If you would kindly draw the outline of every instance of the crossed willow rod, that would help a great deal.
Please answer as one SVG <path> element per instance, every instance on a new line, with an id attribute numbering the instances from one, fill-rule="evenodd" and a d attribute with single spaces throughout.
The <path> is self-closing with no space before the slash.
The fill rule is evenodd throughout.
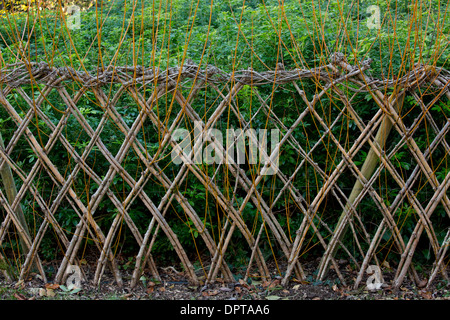
<path id="1" fill-rule="evenodd" d="M 151 235 L 154 226 L 172 234 L 170 227 L 164 223 L 164 216 L 172 199 L 176 199 L 192 218 L 198 229 L 202 225 L 194 209 L 175 191 L 177 182 L 185 179 L 187 172 L 192 172 L 216 198 L 222 208 L 229 211 L 230 224 L 225 225 L 223 231 L 230 227 L 217 246 L 207 233 L 200 232 L 208 246 L 213 259 L 208 280 L 213 280 L 220 268 L 226 279 L 231 279 L 232 275 L 223 259 L 223 254 L 236 227 L 245 235 L 249 230 L 239 215 L 247 201 L 258 202 L 266 223 L 275 234 L 285 256 L 289 258 L 284 284 L 294 269 L 298 279 L 304 276 L 298 258 L 299 250 L 310 223 L 325 250 L 319 268 L 318 278 L 322 279 L 326 275 L 330 262 L 335 266 L 335 271 L 340 275 L 334 258 L 340 245 L 352 258 L 342 241 L 349 226 L 355 234 L 352 223 L 355 207 L 370 183 L 364 181 L 371 181 L 390 132 L 396 124 L 407 91 L 419 87 L 433 75 L 440 74 L 439 81 L 434 78 L 434 84 L 449 97 L 448 86 L 450 75 L 448 71 L 430 66 L 417 66 L 405 76 L 396 80 L 381 80 L 368 77 L 363 72 L 370 67 L 370 59 L 362 61 L 359 67 L 350 65 L 342 53 L 335 53 L 330 57 L 331 63 L 311 70 L 298 69 L 286 70 L 280 65 L 273 71 L 258 72 L 250 68 L 229 73 L 208 65 L 202 69 L 192 61 L 188 60 L 181 66 L 165 69 L 129 66 L 101 69 L 90 73 L 77 71 L 71 68 L 54 68 L 43 62 L 24 62 L 5 66 L 0 72 L 0 84 L 7 84 L 9 90 L 16 88 L 22 96 L 26 95 L 20 87 L 38 82 L 46 84 L 46 88 L 39 98 L 39 102 L 54 88 L 59 92 L 65 92 L 62 98 L 71 109 L 92 139 L 88 147 L 80 158 L 60 133 L 64 124 L 62 120 L 55 129 L 57 133 L 49 141 L 49 149 L 58 138 L 74 158 L 78 160 L 74 175 L 82 168 L 100 185 L 93 208 L 97 206 L 105 193 L 120 210 L 121 215 L 117 215 L 107 235 L 103 234 L 84 206 L 68 186 L 69 181 L 58 175 L 56 183 L 63 185 L 57 199 L 69 197 L 82 211 L 76 233 L 78 238 L 63 241 L 68 251 L 57 273 L 57 281 L 62 281 L 67 264 L 74 261 L 82 237 L 90 223 L 98 233 L 99 247 L 101 254 L 95 274 L 95 282 L 99 282 L 107 259 L 117 281 L 121 284 L 121 278 L 111 251 L 111 243 L 123 215 L 140 247 L 132 282 L 136 283 L 142 268 L 141 259 L 148 262 L 151 248 L 155 240 L 156 232 Z M 144 163 L 143 146 L 134 138 L 141 124 L 137 122 L 131 127 L 127 126 L 114 108 L 108 108 L 102 119 L 103 125 L 108 113 L 129 139 L 122 147 L 117 159 L 113 158 L 105 146 L 100 148 L 112 166 L 108 175 L 112 177 L 118 172 L 134 189 L 127 199 L 125 208 L 120 208 L 120 202 L 109 189 L 109 183 L 104 183 L 84 162 L 84 158 L 94 145 L 101 131 L 101 126 L 92 129 L 77 110 L 76 103 L 86 89 L 92 88 L 102 105 L 114 105 L 124 89 L 129 88 L 131 96 L 142 106 L 148 105 L 134 88 L 137 85 L 160 85 L 153 95 L 157 96 L 189 79 L 197 81 L 195 91 L 209 83 L 218 91 L 214 84 L 235 83 L 235 87 L 225 96 L 212 117 L 202 125 L 204 131 L 212 127 L 230 102 L 233 112 L 240 116 L 231 101 L 243 85 L 256 86 L 267 84 L 283 84 L 292 83 L 308 106 L 296 122 L 300 123 L 308 112 L 320 120 L 325 129 L 330 131 L 314 109 L 315 104 L 329 89 L 342 95 L 336 85 L 340 84 L 355 92 L 369 92 L 380 108 L 381 116 L 374 129 L 365 128 L 358 141 L 367 141 L 370 145 L 370 150 L 359 172 L 364 179 L 357 179 L 348 198 L 341 203 L 343 211 L 334 230 L 326 228 L 332 235 L 330 242 L 326 245 L 312 219 L 329 187 L 325 187 L 309 207 L 302 206 L 305 211 L 305 217 L 292 246 L 268 206 L 252 183 L 238 167 L 230 166 L 230 172 L 236 177 L 236 186 L 241 185 L 248 194 L 238 210 L 228 204 L 226 199 L 217 186 L 195 166 L 183 165 L 173 182 L 162 174 L 157 177 L 168 191 L 158 207 L 154 206 L 143 191 L 147 175 L 161 171 L 155 162 L 149 163 L 144 175 L 137 181 L 122 170 L 121 162 L 129 147 L 133 147 Z M 24 191 L 17 193 L 10 167 L 16 170 L 15 164 L 4 154 L 9 154 L 15 143 L 11 142 L 6 151 L 0 134 L 0 147 L 2 151 L 0 174 L 6 190 L 6 198 L 0 189 L 1 201 L 7 198 L 10 205 L 3 205 L 7 212 L 7 218 L 2 225 L 3 232 L 11 219 L 20 236 L 22 251 L 27 257 L 20 278 L 28 267 L 33 260 L 42 274 L 40 260 L 36 253 L 39 241 L 59 204 L 55 202 L 48 210 L 48 218 L 36 237 L 32 240 L 19 203 Z M 144 236 L 139 233 L 127 213 L 133 197 L 140 197 L 153 214 L 153 218 Z M 312 102 L 308 101 L 304 92 L 297 87 L 296 81 L 307 78 L 326 82 L 321 92 L 315 95 Z M 251 261 L 255 260 L 262 276 L 269 274 L 258 245 L 263 225 L 256 239 L 249 235 L 246 239 L 253 250 L 246 276 L 250 269 Z M 419 237 L 415 240 L 411 239 L 407 246 L 403 245 L 401 267 L 397 270 L 398 282 L 402 280 Z M 439 200 L 446 204 L 448 200 L 444 195 L 447 178 L 440 186 L 434 181 L 427 162 L 419 157 L 418 162 L 432 184 Z M 175 99 L 180 105 L 185 106 L 184 112 L 193 120 L 202 120 L 190 104 L 194 94 L 186 100 L 180 92 L 176 92 Z M 196 278 L 192 265 L 175 237 L 172 244 L 187 267 L 189 277 Z M 111 102 L 97 87 L 114 83 L 121 84 L 121 88 Z M 65 82 L 77 82 L 83 87 L 72 101 L 64 90 Z M 436 205 L 429 204 L 417 225 L 415 233 L 419 235 Z M 291 184 L 291 178 L 278 171 L 277 176 L 294 196 L 300 193 Z M 165 127 L 151 109 L 148 114 L 142 113 L 142 117 L 148 117 L 160 128 Z M 439 251 L 439 260 L 433 272 L 433 277 L 442 262 L 445 252 L 444 245 Z M 25 183 L 38 201 L 43 202 L 31 187 L 31 178 Z M 167 134 L 161 144 L 175 146 Z M 387 97 L 380 91 L 391 87 L 395 90 Z M 282 140 L 297 145 L 295 139 L 286 135 Z M 345 80 L 358 84 L 359 90 L 346 85 Z M 329 177 L 332 185 L 340 174 L 334 173 Z M 156 276 L 157 270 L 153 260 L 148 263 Z M 361 275 L 371 254 L 370 250 L 360 271 Z M 263 112 L 271 113 L 270 107 L 263 103 Z M 358 123 L 357 115 L 350 106 L 349 111 Z M 43 119 L 51 129 L 55 126 L 47 119 Z M 383 221 L 378 231 L 385 225 L 389 226 L 390 221 Z M 408 146 L 414 149 L 414 142 L 407 139 Z M 175 128 L 176 120 L 168 130 L 172 132 Z M 43 151 L 39 154 L 50 164 Z M 356 145 L 352 147 L 355 153 L 361 147 Z M 309 161 L 309 154 L 304 153 L 305 161 Z M 37 107 L 38 114 L 43 117 L 43 112 Z M 27 122 L 19 121 L 25 129 Z M 435 240 L 430 238 L 436 252 Z M 12 105 L 7 105 L 9 111 L 13 112 Z M 340 191 L 337 185 L 331 192 Z M 288 130 L 290 136 L 296 126 Z M 341 150 L 345 154 L 339 142 L 335 141 Z M 267 170 L 267 162 L 261 170 Z M 16 132 L 16 141 L 21 134 Z M 351 163 L 352 156 L 345 160 Z M 320 173 L 321 167 L 314 167 Z M 319 217 L 319 223 L 326 225 Z M 341 67 L 344 73 L 335 67 Z M 375 136 L 370 138 L 377 128 Z M 379 237 L 378 232 L 373 241 Z"/>
<path id="2" fill-rule="evenodd" d="M 15 199 L 17 194 L 17 190 L 10 166 L 6 163 L 0 168 L 0 175 L 2 179 L 5 188 L 7 199 L 10 205 L 12 205 Z M 18 205 L 14 213 L 20 224 L 23 228 L 23 232 L 30 238 L 30 234 L 21 205 Z M 19 234 L 19 238 L 23 254 L 26 255 L 29 253 L 29 248 L 26 243 L 25 236 L 21 231 Z M 3 138 L 0 131 L 0 148 L 5 149 Z M 0 254 L 0 263 L 5 263 L 2 256 Z M 7 272 L 4 273 L 8 274 Z"/>
<path id="3" fill-rule="evenodd" d="M 330 259 L 334 258 L 339 248 L 338 244 L 342 241 L 349 226 L 348 221 L 351 218 L 353 210 L 353 204 L 365 187 L 361 180 L 357 179 L 348 198 L 347 203 L 338 221 L 331 241 L 322 259 L 319 267 L 318 278 L 323 279 L 327 274 L 329 267 Z M 390 132 L 393 127 L 393 123 L 387 114 L 392 107 L 396 113 L 402 108 L 407 88 L 403 85 L 399 85 L 394 87 L 392 94 L 387 99 L 383 99 L 383 94 L 377 89 L 374 90 L 376 95 L 381 99 L 374 99 L 383 110 L 387 111 L 377 132 L 374 141 L 380 150 L 383 150 Z M 374 148 L 371 147 L 361 168 L 361 173 L 366 180 L 369 180 L 377 167 L 379 162 L 379 158 Z M 424 66 L 424 72 L 413 83 L 408 85 L 409 88 L 419 84 L 437 70 L 432 66 Z M 335 53 L 332 57 L 334 63 L 351 72 L 354 68 L 346 62 L 345 57 L 339 53 Z M 362 73 L 358 73 L 357 77 L 366 84 L 370 82 L 370 79 Z M 380 102 L 384 102 L 388 105 L 380 105 Z"/>

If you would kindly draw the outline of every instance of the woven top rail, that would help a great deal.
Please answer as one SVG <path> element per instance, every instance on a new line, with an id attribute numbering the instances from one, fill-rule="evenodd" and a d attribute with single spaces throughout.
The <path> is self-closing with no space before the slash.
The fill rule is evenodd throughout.
<path id="1" fill-rule="evenodd" d="M 339 83 L 350 79 L 354 76 L 370 68 L 371 59 L 363 60 L 360 65 L 354 65 L 352 70 L 344 74 L 335 67 L 343 62 L 347 63 L 345 56 L 338 52 L 330 56 L 331 63 L 310 70 L 297 68 L 290 70 L 285 70 L 283 64 L 279 63 L 275 70 L 259 72 L 252 69 L 232 71 L 228 73 L 214 66 L 208 65 L 203 69 L 191 60 L 186 59 L 182 66 L 170 67 L 165 70 L 156 67 L 130 66 L 118 66 L 113 68 L 109 67 L 105 70 L 98 69 L 96 74 L 76 70 L 70 67 L 54 67 L 45 62 L 23 62 L 7 65 L 0 70 L 0 82 L 16 88 L 34 81 L 49 85 L 57 79 L 63 77 L 65 81 L 76 81 L 87 87 L 94 87 L 117 83 L 127 86 L 139 84 L 144 85 L 153 83 L 170 82 L 178 82 L 188 79 L 201 80 L 207 83 L 239 82 L 245 85 L 283 84 L 306 78 L 314 78 L 330 82 Z M 450 81 L 450 72 L 442 68 L 417 64 L 414 69 L 406 73 L 403 77 L 396 79 L 378 79 L 366 75 L 368 82 L 358 89 L 349 87 L 351 91 L 360 92 L 397 86 L 403 87 L 424 86 L 432 85 L 439 89 L 447 88 Z M 424 77 L 418 85 L 416 79 L 424 71 L 436 77 Z M 58 86 L 62 86 L 62 81 L 58 81 Z"/>

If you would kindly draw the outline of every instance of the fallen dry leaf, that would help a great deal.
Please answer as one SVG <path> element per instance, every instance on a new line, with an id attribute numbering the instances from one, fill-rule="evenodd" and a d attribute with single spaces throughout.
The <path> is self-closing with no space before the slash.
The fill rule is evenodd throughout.
<path id="1" fill-rule="evenodd" d="M 50 289 L 54 290 L 59 288 L 60 285 L 58 284 L 46 283 L 45 286 L 46 289 Z"/>
<path id="2" fill-rule="evenodd" d="M 214 290 L 209 293 L 210 296 L 214 296 L 218 294 L 220 292 L 218 290 Z"/>
<path id="3" fill-rule="evenodd" d="M 278 280 L 274 280 L 269 286 L 268 289 L 270 289 L 275 287 L 280 284 L 280 280 L 276 279 Z"/>
<path id="4" fill-rule="evenodd" d="M 44 297 L 42 296 L 46 296 L 46 289 L 40 288 L 39 291 L 39 296 Z"/>
<path id="5" fill-rule="evenodd" d="M 166 289 L 164 287 L 160 287 L 159 290 L 160 292 L 164 292 Z"/>
<path id="6" fill-rule="evenodd" d="M 14 297 L 19 300 L 27 300 L 27 298 L 21 294 L 17 293 L 14 293 Z"/>
<path id="7" fill-rule="evenodd" d="M 419 290 L 419 295 L 423 297 L 423 298 L 428 300 L 432 299 L 432 294 L 430 292 L 421 290 L 420 292 Z"/>
<path id="8" fill-rule="evenodd" d="M 321 298 L 319 297 L 315 297 L 311 300 L 321 300 Z"/>
<path id="9" fill-rule="evenodd" d="M 147 293 L 149 294 L 153 292 L 154 290 L 154 286 L 151 286 L 147 288 Z"/>
<path id="10" fill-rule="evenodd" d="M 240 285 L 241 285 L 246 288 L 249 289 L 249 285 L 242 279 L 239 279 L 239 281 Z"/>
<path id="11" fill-rule="evenodd" d="M 300 288 L 300 284 L 296 284 L 298 285 L 293 286 L 293 290 L 298 290 Z"/>
<path id="12" fill-rule="evenodd" d="M 53 289 L 47 288 L 46 291 L 46 295 L 49 297 L 54 297 L 56 294 Z"/>

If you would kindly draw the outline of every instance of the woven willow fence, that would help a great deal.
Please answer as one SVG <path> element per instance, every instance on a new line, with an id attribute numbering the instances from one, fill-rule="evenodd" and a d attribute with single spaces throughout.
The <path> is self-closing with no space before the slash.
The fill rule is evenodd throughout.
<path id="1" fill-rule="evenodd" d="M 370 59 L 356 66 L 349 64 L 341 53 L 330 56 L 330 64 L 311 70 L 285 70 L 281 64 L 273 71 L 259 73 L 251 69 L 226 73 L 213 67 L 202 68 L 190 61 L 167 70 L 120 67 L 90 74 L 66 68 L 56 68 L 40 63 L 10 65 L 0 71 L 0 105 L 15 124 L 0 149 L 2 174 L 0 198 L 4 218 L 0 230 L 0 245 L 4 246 L 13 235 L 19 235 L 25 249 L 17 277 L 22 280 L 33 268 L 47 281 L 40 252 L 43 237 L 48 232 L 54 232 L 63 255 L 52 280 L 57 283 L 64 282 L 68 265 L 80 265 L 86 280 L 90 276 L 98 284 L 109 269 L 119 285 L 124 284 L 114 248 L 116 239 L 123 228 L 128 228 L 140 249 L 135 257 L 130 285 L 135 286 L 145 269 L 158 279 L 158 262 L 152 255 L 152 247 L 161 232 L 169 241 L 181 261 L 186 276 L 192 283 L 199 283 L 199 275 L 192 262 L 193 252 L 186 251 L 166 216 L 174 203 L 190 222 L 197 242 L 203 242 L 206 249 L 203 259 L 207 283 L 222 277 L 224 281 L 235 281 L 229 262 L 234 257 L 227 250 L 236 235 L 244 239 L 250 253 L 245 278 L 256 275 L 264 279 L 274 277 L 269 266 L 274 260 L 264 255 L 261 248 L 269 244 L 279 257 L 277 266 L 285 284 L 292 278 L 305 280 L 303 251 L 313 237 L 323 253 L 316 278 L 324 279 L 331 271 L 345 283 L 340 256 L 345 255 L 357 268 L 358 276 L 352 285 L 358 287 L 367 276 L 367 268 L 371 265 L 385 266 L 378 253 L 385 244 L 382 236 L 389 235 L 392 249 L 400 256 L 400 263 L 394 267 L 396 286 L 401 285 L 406 276 L 418 283 L 423 280 L 414 267 L 413 258 L 420 239 L 428 239 L 435 262 L 426 279 L 430 283 L 438 277 L 448 278 L 445 268 L 450 232 L 439 242 L 431 217 L 438 207 L 450 216 L 448 190 L 450 174 L 437 179 L 431 158 L 436 149 L 450 150 L 446 135 L 449 129 L 449 119 L 434 119 L 429 110 L 439 101 L 449 99 L 450 72 L 420 65 L 401 79 L 379 80 L 369 77 Z M 170 152 L 178 145 L 171 135 L 177 128 L 188 127 L 197 120 L 204 134 L 234 116 L 245 130 L 257 114 L 266 116 L 271 128 L 280 129 L 281 138 L 275 149 L 263 154 L 264 160 L 250 176 L 243 166 L 233 162 L 209 167 L 187 161 L 175 165 L 170 159 Z M 206 190 L 205 201 L 212 199 L 223 222 L 218 237 L 214 236 L 205 221 L 203 212 L 194 207 L 181 187 L 188 176 L 196 179 Z M 299 115 L 289 126 L 272 108 L 271 100 L 276 89 L 288 87 L 296 98 Z M 287 195 L 298 209 L 290 218 L 298 221 L 298 228 L 292 231 L 281 225 L 274 208 Z M 363 120 L 352 106 L 353 98 L 366 93 L 379 107 L 369 121 Z M 91 238 L 98 252 L 95 274 L 80 262 L 83 250 L 83 239 Z M 68 121 L 78 121 L 89 142 L 81 149 L 68 139 L 66 128 Z M 103 110 L 97 123 L 90 121 L 79 102 L 87 95 Z M 270 176 L 264 174 L 287 149 L 293 150 L 294 163 Z M 148 217 L 144 230 L 139 230 L 132 216 L 132 204 L 139 200 L 146 208 Z M 63 229 L 64 219 L 59 213 L 67 204 L 77 213 L 76 228 L 70 234 Z M 407 233 L 397 212 L 406 204 L 417 217 L 413 231 Z M 242 106 L 237 103 L 246 89 L 260 103 L 250 111 L 251 118 L 241 115 Z M 127 123 L 116 105 L 125 98 L 139 108 L 133 122 Z M 100 227 L 96 214 L 103 201 L 112 206 L 110 228 L 105 230 Z M 216 100 L 200 114 L 192 106 L 196 99 L 206 99 L 200 93 L 207 89 L 216 93 Z M 324 144 L 334 147 L 334 163 L 324 168 L 314 160 L 314 154 L 326 152 Z M 401 149 L 415 162 L 407 176 L 402 175 L 395 159 Z M 116 150 L 111 150 L 111 137 L 101 134 L 106 123 L 113 123 L 122 135 Z M 86 201 L 73 185 L 79 176 L 96 184 Z M 433 134 L 425 150 L 419 147 L 414 133 L 425 125 Z M 399 187 L 388 202 L 378 183 L 386 176 Z M 426 204 L 418 200 L 417 183 L 424 178 L 433 191 Z M 296 137 L 303 135 L 306 118 L 317 126 L 317 136 L 307 136 L 308 146 L 303 145 Z M 15 150 L 21 142 L 30 148 L 30 163 L 26 171 Z M 140 134 L 145 131 L 158 132 L 158 149 L 148 149 Z M 59 121 L 50 120 L 46 100 L 60 98 Z M 60 168 L 51 161 L 52 155 L 57 149 L 67 151 L 68 167 Z M 401 107 L 405 98 L 415 100 L 420 111 L 411 118 Z M 335 133 L 344 120 L 353 123 L 350 139 L 343 139 Z M 101 154 L 108 170 L 100 173 L 88 156 L 94 152 Z M 304 183 L 307 193 L 298 186 L 305 168 L 311 169 L 317 180 Z M 28 196 L 36 217 L 25 216 L 27 223 L 21 217 L 22 203 Z M 260 186 L 267 179 L 277 180 L 281 187 L 264 194 Z M 369 198 L 372 204 L 370 226 L 364 219 L 366 209 L 360 211 L 360 204 Z M 130 153 L 136 156 L 138 174 L 131 173 L 125 162 Z M 321 105 L 327 98 L 334 111 L 330 119 L 321 110 Z M 122 193 L 111 187 L 113 180 L 119 177 L 127 187 Z M 169 100 L 170 111 L 163 115 L 158 111 L 158 101 Z M 165 191 L 151 194 L 144 188 L 157 183 Z M 250 205 L 256 220 L 245 220 L 243 213 Z M 273 88 L 272 93 L 263 97 L 257 89 L 266 86 Z M 46 189 L 39 187 L 44 175 L 53 184 Z M 340 183 L 343 178 L 352 180 L 353 188 L 343 188 Z M 364 162 L 354 160 L 364 149 L 368 151 Z M 424 90 L 432 91 L 432 99 L 422 99 Z M 45 128 L 50 134 L 44 139 L 37 128 Z M 312 93 L 302 87 L 304 83 L 314 84 Z M 238 204 L 232 196 L 239 192 L 244 195 Z M 392 136 L 398 136 L 395 145 L 386 145 Z M 341 213 L 328 216 L 332 205 Z M 12 280 L 13 274 L 3 269 L 4 276 Z M 222 178 L 216 179 L 220 170 Z"/>

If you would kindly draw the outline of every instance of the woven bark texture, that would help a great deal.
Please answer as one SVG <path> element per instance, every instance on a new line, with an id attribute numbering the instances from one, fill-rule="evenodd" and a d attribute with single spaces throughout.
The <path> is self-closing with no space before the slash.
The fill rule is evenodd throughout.
<path id="1" fill-rule="evenodd" d="M 136 285 L 143 273 L 159 278 L 161 251 L 178 258 L 190 282 L 235 281 L 237 258 L 243 255 L 244 277 L 271 278 L 274 262 L 284 285 L 293 279 L 305 280 L 307 276 L 302 265 L 312 252 L 319 255 L 315 277 L 322 280 L 332 271 L 342 280 L 340 259 L 348 259 L 359 272 L 352 286 L 359 287 L 367 277 L 367 270 L 372 264 L 384 268 L 392 255 L 397 256 L 395 283 L 399 286 L 407 276 L 417 283 L 423 280 L 414 263 L 420 258 L 425 244 L 432 266 L 426 279 L 429 283 L 440 278 L 446 279 L 447 254 L 450 232 L 441 233 L 450 216 L 448 192 L 450 170 L 445 170 L 450 148 L 448 139 L 449 121 L 436 109 L 450 98 L 450 72 L 420 64 L 400 79 L 379 80 L 370 76 L 370 58 L 358 65 L 350 65 L 342 54 L 336 53 L 329 58 L 330 63 L 311 70 L 287 70 L 280 64 L 271 71 L 240 70 L 228 73 L 211 66 L 200 67 L 191 61 L 166 70 L 138 67 L 116 67 L 89 73 L 37 63 L 9 65 L 0 70 L 0 109 L 3 123 L 2 132 L 4 145 L 0 146 L 0 165 L 2 172 L 0 187 L 0 235 L 1 259 L 10 259 L 15 253 L 16 271 L 1 270 L 8 279 L 23 279 L 33 270 L 46 280 L 61 283 L 66 280 L 68 266 L 79 265 L 85 277 L 89 273 L 98 284 L 106 272 L 111 273 L 118 285 Z M 228 153 L 225 129 L 245 130 L 248 147 L 243 164 L 235 160 L 212 163 L 195 161 L 197 149 L 202 156 L 212 147 L 217 155 Z M 43 266 L 45 238 L 52 237 L 59 267 L 50 275 Z M 131 278 L 125 279 L 117 257 L 124 246 L 132 247 Z M 85 267 L 82 260 L 86 245 L 95 250 L 97 262 L 94 269 Z M 369 116 L 353 106 L 362 99 L 378 107 Z M 257 138 L 262 129 L 280 134 L 276 144 Z M 179 132 L 188 132 L 190 139 L 185 150 L 180 149 Z M 292 97 L 290 101 L 277 101 L 277 93 L 284 90 Z M 211 128 L 221 132 L 223 143 L 210 137 Z M 257 160 L 252 163 L 251 142 L 256 140 Z M 286 107 L 296 111 L 294 118 L 285 116 Z M 236 242 L 245 254 L 236 255 Z M 19 250 L 10 245 L 14 241 L 23 248 Z M 155 247 L 166 242 L 168 248 Z"/>

